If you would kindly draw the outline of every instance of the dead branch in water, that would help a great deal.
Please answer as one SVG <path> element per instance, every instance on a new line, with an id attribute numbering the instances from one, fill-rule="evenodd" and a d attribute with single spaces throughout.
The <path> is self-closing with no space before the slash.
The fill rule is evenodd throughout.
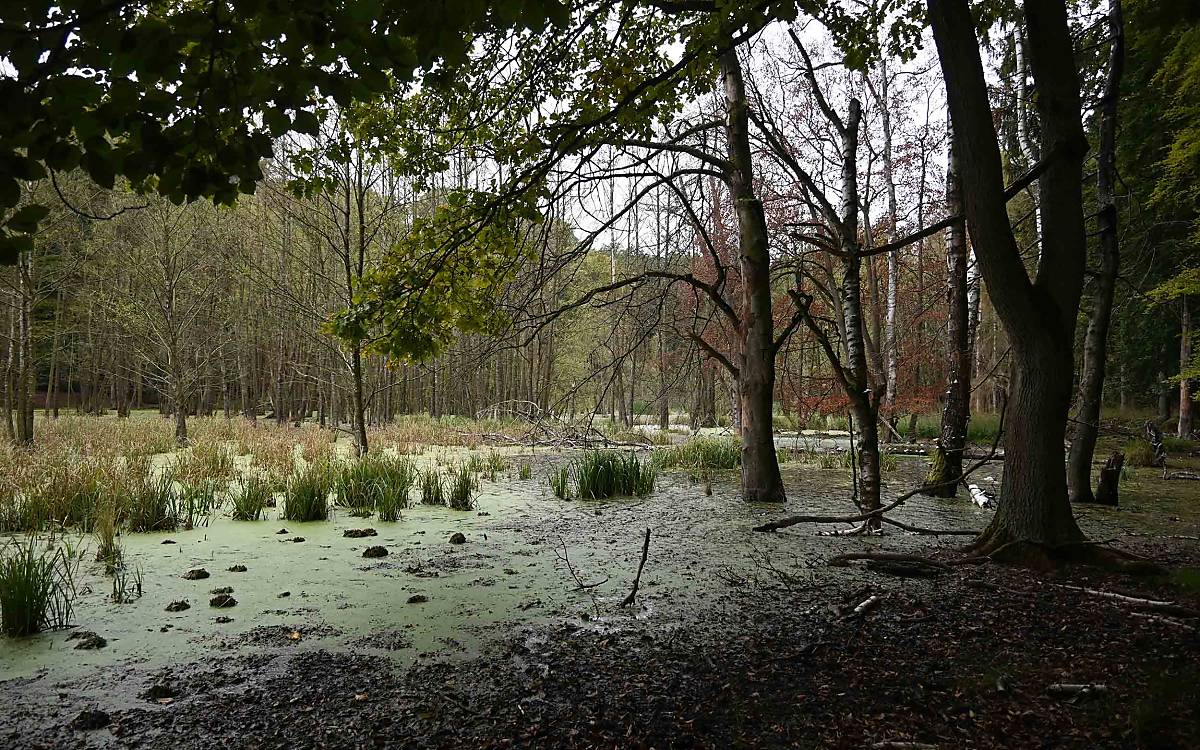
<path id="1" fill-rule="evenodd" d="M 632 605 L 635 601 L 640 585 L 640 581 L 645 564 L 647 560 L 651 532 L 650 528 L 646 528 L 641 557 L 631 592 L 627 596 L 621 603 L 621 607 Z"/>

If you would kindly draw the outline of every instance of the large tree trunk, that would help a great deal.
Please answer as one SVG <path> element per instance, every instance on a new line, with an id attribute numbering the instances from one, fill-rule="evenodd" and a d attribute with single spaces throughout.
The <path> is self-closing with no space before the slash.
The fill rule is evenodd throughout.
<path id="1" fill-rule="evenodd" d="M 1007 214 L 1001 161 L 972 15 L 967 0 L 928 0 L 929 15 L 947 88 L 947 97 L 961 150 L 964 207 L 972 242 L 994 307 L 1012 343 L 1012 380 L 1006 418 L 1006 462 L 997 514 L 973 546 L 984 552 L 1006 549 L 1014 556 L 1024 555 L 1030 542 L 1052 553 L 1083 538 L 1071 512 L 1066 485 L 1064 440 L 1073 384 L 1073 341 L 1086 258 L 1086 241 L 1082 205 L 1082 163 L 1088 147 L 1080 117 L 1079 81 L 1074 62 L 1065 2 L 1044 0 L 1025 3 L 1028 48 L 1039 91 L 1037 102 L 1042 125 L 1042 153 L 1051 159 L 1042 175 L 1039 193 L 1043 223 L 1043 257 L 1034 283 L 1028 278 Z"/>
<path id="2" fill-rule="evenodd" d="M 782 502 L 786 500 L 773 439 L 772 411 L 775 374 L 775 349 L 767 226 L 762 204 L 754 193 L 752 158 L 748 128 L 748 102 L 736 50 L 730 50 L 721 57 L 721 71 L 726 102 L 726 134 L 730 166 L 728 182 L 738 221 L 739 237 L 739 262 L 742 280 L 742 313 L 741 350 L 737 361 L 742 445 L 742 495 L 746 501 Z"/>
<path id="3" fill-rule="evenodd" d="M 1091 471 L 1100 418 L 1107 352 L 1107 344 L 1115 286 L 1119 268 L 1118 220 L 1115 193 L 1116 170 L 1115 145 L 1120 84 L 1124 61 L 1123 25 L 1120 0 L 1109 0 L 1109 19 L 1112 47 L 1107 78 L 1100 106 L 1097 188 L 1100 264 L 1094 300 L 1084 343 L 1082 370 L 1068 463 L 1068 487 L 1072 502 L 1091 502 L 1095 500 L 1091 485 Z"/>
<path id="4" fill-rule="evenodd" d="M 941 420 L 940 435 L 933 462 L 925 481 L 925 494 L 948 498 L 956 495 L 962 468 L 968 423 L 970 419 L 970 400 L 972 376 L 972 357 L 970 327 L 969 262 L 964 224 L 960 221 L 950 225 L 946 235 L 946 247 L 948 271 L 948 341 L 947 386 Z M 959 172 L 960 156 L 951 125 L 951 144 L 946 176 L 946 207 L 951 216 L 962 211 L 962 188 Z"/>

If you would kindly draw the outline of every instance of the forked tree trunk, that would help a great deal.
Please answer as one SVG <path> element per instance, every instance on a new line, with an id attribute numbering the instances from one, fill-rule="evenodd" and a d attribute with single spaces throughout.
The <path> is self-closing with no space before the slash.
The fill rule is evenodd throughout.
<path id="1" fill-rule="evenodd" d="M 1101 412 L 1108 339 L 1115 286 L 1119 268 L 1118 222 L 1115 191 L 1116 173 L 1115 155 L 1118 105 L 1124 58 L 1123 26 L 1120 0 L 1109 0 L 1109 22 L 1112 45 L 1108 72 L 1100 108 L 1097 190 L 1100 260 L 1094 300 L 1084 343 L 1082 370 L 1068 463 L 1068 484 L 1072 502 L 1092 502 L 1091 471 Z"/>
<path id="2" fill-rule="evenodd" d="M 925 481 L 924 494 L 946 498 L 955 497 L 962 472 L 963 457 L 970 414 L 970 399 L 972 375 L 972 357 L 970 332 L 969 263 L 964 223 L 960 221 L 950 225 L 946 235 L 946 246 L 948 273 L 948 343 L 947 386 L 936 453 Z M 962 212 L 962 198 L 958 149 L 951 124 L 950 133 L 951 144 L 946 176 L 946 210 L 952 215 Z"/>
<path id="3" fill-rule="evenodd" d="M 742 73 L 736 50 L 730 50 L 721 57 L 721 73 L 726 102 L 726 135 L 729 161 L 728 184 L 738 220 L 739 262 L 742 280 L 742 317 L 741 346 L 737 363 L 742 445 L 742 494 L 745 501 L 781 502 L 786 500 L 773 439 L 772 413 L 775 372 L 775 349 L 767 226 L 762 203 L 754 193 L 752 158 L 748 128 L 748 105 Z"/>
<path id="4" fill-rule="evenodd" d="M 1042 174 L 1039 194 L 1043 225 L 1042 259 L 1034 283 L 1028 277 L 1007 214 L 1001 160 L 969 0 L 928 0 L 929 14 L 947 90 L 947 97 L 961 150 L 964 207 L 971 239 L 993 304 L 1012 344 L 1013 368 L 1005 424 L 1005 468 L 997 513 L 973 546 L 984 553 L 1004 549 L 1016 557 L 1028 553 L 1030 543 L 1052 554 L 1084 538 L 1073 517 L 1067 493 L 1064 442 L 1073 384 L 1073 340 L 1086 258 L 1086 239 L 1082 203 L 1082 164 L 1088 147 L 1081 123 L 1079 84 L 1064 1 L 1031 0 L 1025 4 L 1028 48 L 1040 95 L 1037 100 L 1042 126 L 1042 153 L 1052 157 Z"/>

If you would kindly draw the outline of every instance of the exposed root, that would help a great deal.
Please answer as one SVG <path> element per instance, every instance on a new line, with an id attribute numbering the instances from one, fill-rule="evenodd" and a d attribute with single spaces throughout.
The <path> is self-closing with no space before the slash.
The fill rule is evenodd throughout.
<path id="1" fill-rule="evenodd" d="M 1086 565 L 1120 573 L 1138 575 L 1157 575 L 1165 572 L 1163 567 L 1144 557 L 1106 546 L 1108 541 L 1099 542 L 1084 539 L 1070 540 L 1055 544 L 1025 539 L 1012 539 L 1007 532 L 998 531 L 994 524 L 963 550 L 968 555 L 960 559 L 964 562 L 994 562 L 1046 571 L 1056 569 L 1065 565 Z"/>

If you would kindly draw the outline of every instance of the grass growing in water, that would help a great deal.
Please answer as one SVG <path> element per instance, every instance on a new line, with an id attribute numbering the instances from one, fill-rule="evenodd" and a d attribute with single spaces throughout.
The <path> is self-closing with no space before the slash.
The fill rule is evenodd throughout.
<path id="1" fill-rule="evenodd" d="M 179 514 L 171 479 L 165 476 L 159 477 L 144 475 L 133 478 L 125 484 L 127 517 L 130 531 L 137 532 L 170 531 L 176 530 L 179 525 Z"/>
<path id="2" fill-rule="evenodd" d="M 521 480 L 529 480 L 532 476 L 532 467 L 527 461 L 519 466 L 518 477 Z"/>
<path id="3" fill-rule="evenodd" d="M 194 483 L 183 484 L 180 489 L 179 500 L 179 513 L 181 523 L 185 529 L 191 529 L 198 525 L 206 525 L 211 514 L 219 505 L 217 481 L 213 479 L 204 479 Z"/>
<path id="4" fill-rule="evenodd" d="M 568 499 L 570 476 L 570 468 L 567 466 L 559 466 L 550 475 L 548 482 L 553 494 L 560 499 Z"/>
<path id="5" fill-rule="evenodd" d="M 475 476 L 467 465 L 460 465 L 450 470 L 448 478 L 448 489 L 447 500 L 450 508 L 456 510 L 474 510 L 474 493 L 477 486 L 477 481 Z"/>
<path id="6" fill-rule="evenodd" d="M 442 506 L 446 505 L 445 495 L 442 476 L 437 469 L 431 468 L 423 472 L 421 479 L 422 495 L 421 503 L 425 505 L 437 505 Z"/>
<path id="7" fill-rule="evenodd" d="M 97 508 L 94 532 L 97 542 L 96 561 L 104 563 L 106 572 L 111 573 L 121 564 L 122 556 L 121 546 L 117 540 L 117 513 L 115 503 L 115 498 L 110 495 L 103 499 Z"/>
<path id="8" fill-rule="evenodd" d="M 233 497 L 231 516 L 234 520 L 245 521 L 251 521 L 260 520 L 263 516 L 265 509 L 270 506 L 272 498 L 279 488 L 277 482 L 271 479 L 255 476 L 241 481 L 241 490 Z"/>
<path id="9" fill-rule="evenodd" d="M 616 496 L 647 496 L 653 491 L 658 471 L 652 461 L 642 462 L 634 453 L 624 454 L 614 451 L 588 451 L 571 465 L 571 473 L 575 486 L 575 497 L 582 499 L 601 499 Z"/>
<path id="10" fill-rule="evenodd" d="M 12 637 L 28 636 L 46 629 L 59 629 L 69 625 L 74 595 L 73 572 L 70 558 L 62 548 L 38 550 L 34 541 L 31 537 L 26 542 L 12 541 L 0 555 L 0 630 Z"/>
<path id="11" fill-rule="evenodd" d="M 333 471 L 329 465 L 324 463 L 313 463 L 302 471 L 292 475 L 285 490 L 283 514 L 283 518 L 290 521 L 323 521 L 329 517 L 329 495 L 334 483 Z"/>
<path id="12" fill-rule="evenodd" d="M 395 521 L 399 519 L 401 509 L 407 506 L 409 493 L 416 480 L 417 472 L 411 461 L 405 457 L 385 454 L 369 454 L 344 467 L 337 476 L 336 487 L 340 504 L 351 508 L 356 515 L 367 515 L 377 510 L 382 521 Z"/>
<path id="13" fill-rule="evenodd" d="M 656 450 L 654 454 L 654 459 L 657 465 L 664 468 L 679 468 L 695 470 L 730 470 L 738 468 L 741 464 L 741 442 L 737 437 L 731 438 L 696 438 L 680 445 Z"/>

